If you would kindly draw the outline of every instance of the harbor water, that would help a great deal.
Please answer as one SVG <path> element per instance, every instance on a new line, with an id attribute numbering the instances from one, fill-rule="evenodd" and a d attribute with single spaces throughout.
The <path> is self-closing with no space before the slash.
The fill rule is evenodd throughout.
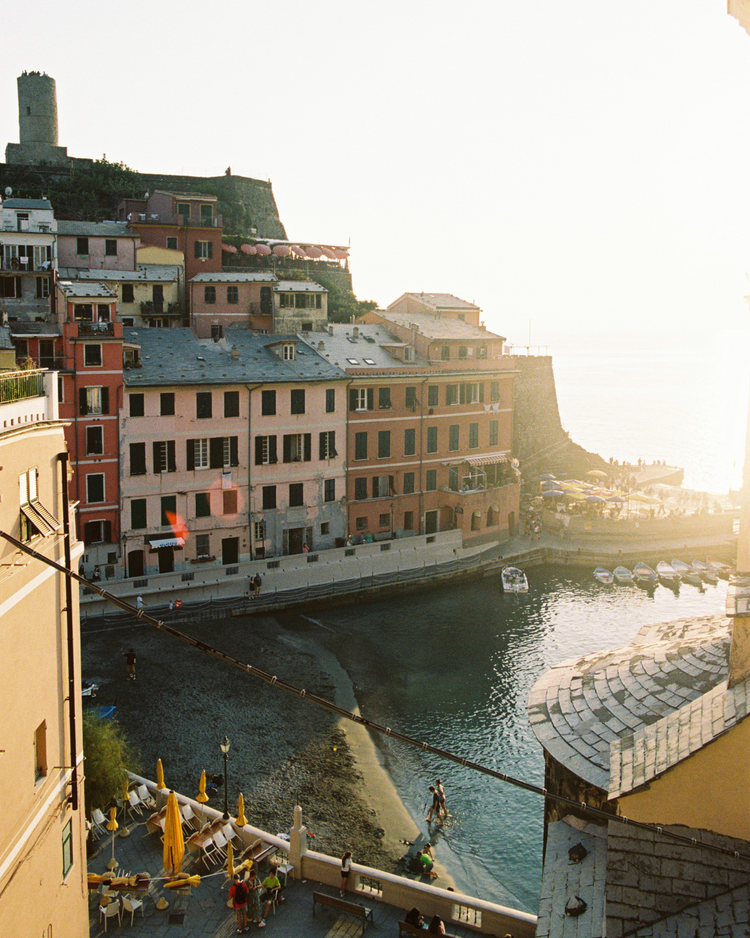
<path id="1" fill-rule="evenodd" d="M 552 664 L 594 651 L 628 644 L 642 625 L 679 618 L 723 612 L 726 582 L 700 590 L 684 584 L 678 596 L 661 586 L 651 595 L 635 587 L 601 587 L 589 572 L 550 568 L 529 571 L 530 593 L 507 597 L 490 581 L 393 600 L 314 613 L 323 640 L 332 648 L 351 678 L 362 715 L 411 736 L 531 784 L 544 785 L 543 754 L 531 731 L 525 712 L 529 689 Z M 535 913 L 541 876 L 543 798 L 380 735 L 375 739 L 399 794 L 459 888 L 473 895 Z M 444 782 L 450 817 L 443 828 L 425 823 L 430 786 L 438 776 Z"/>

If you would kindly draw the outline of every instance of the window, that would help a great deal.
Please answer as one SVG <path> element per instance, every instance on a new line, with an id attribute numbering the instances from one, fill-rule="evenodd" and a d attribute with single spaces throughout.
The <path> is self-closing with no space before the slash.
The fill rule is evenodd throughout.
<path id="1" fill-rule="evenodd" d="M 388 513 L 381 513 L 379 516 L 379 527 L 384 528 L 389 527 L 390 517 Z"/>
<path id="2" fill-rule="evenodd" d="M 177 208 L 178 214 L 185 218 L 189 218 L 190 214 L 190 203 L 178 203 Z"/>
<path id="3" fill-rule="evenodd" d="M 447 384 L 446 387 L 446 405 L 453 405 L 458 403 L 458 384 Z"/>
<path id="4" fill-rule="evenodd" d="M 207 304 L 215 304 L 216 300 L 216 290 L 215 286 L 204 286 L 204 302 Z"/>
<path id="5" fill-rule="evenodd" d="M 162 416 L 175 415 L 175 396 L 174 392 L 165 392 L 160 394 L 160 413 Z"/>
<path id="6" fill-rule="evenodd" d="M 64 826 L 62 838 L 62 857 L 63 877 L 64 879 L 73 867 L 73 847 L 72 818 Z"/>
<path id="7" fill-rule="evenodd" d="M 100 503 L 105 501 L 105 493 L 104 474 L 91 474 L 86 476 L 87 503 Z"/>
<path id="8" fill-rule="evenodd" d="M 124 362 L 127 366 L 128 362 L 132 363 L 138 360 L 138 354 L 136 350 L 124 349 Z M 121 319 L 123 327 L 134 327 L 134 317 L 130 316 L 122 316 Z"/>
<path id="9" fill-rule="evenodd" d="M 153 472 L 157 474 L 176 471 L 175 452 L 175 440 L 169 440 L 167 441 L 153 441 Z"/>
<path id="10" fill-rule="evenodd" d="M 126 303 L 134 303 L 134 284 L 124 283 L 122 286 L 122 297 L 121 302 Z"/>
<path id="11" fill-rule="evenodd" d="M 498 445 L 498 433 L 499 423 L 497 420 L 489 421 L 489 445 L 494 446 Z"/>
<path id="12" fill-rule="evenodd" d="M 161 526 L 172 526 L 175 522 L 177 517 L 176 512 L 176 495 L 161 496 Z"/>
<path id="13" fill-rule="evenodd" d="M 144 393 L 131 393 L 129 396 L 129 413 L 130 417 L 140 417 L 144 416 Z"/>
<path id="14" fill-rule="evenodd" d="M 466 359 L 468 354 L 467 347 L 461 345 L 458 350 L 458 358 L 462 360 Z"/>
<path id="15" fill-rule="evenodd" d="M 238 511 L 238 494 L 237 489 L 227 489 L 222 492 L 223 500 L 223 515 L 236 515 Z"/>
<path id="16" fill-rule="evenodd" d="M 443 346 L 441 349 L 441 360 L 450 360 L 450 348 L 447 346 Z"/>
<path id="17" fill-rule="evenodd" d="M 146 465 L 145 442 L 139 442 L 137 443 L 131 443 L 129 447 L 130 455 L 130 476 L 141 475 L 145 475 L 147 470 Z"/>
<path id="18" fill-rule="evenodd" d="M 437 488 L 437 470 L 431 469 L 426 471 L 425 478 L 425 491 L 435 491 Z"/>
<path id="19" fill-rule="evenodd" d="M 368 498 L 367 477 L 359 477 L 354 479 L 355 487 L 354 498 L 357 500 L 362 500 Z"/>
<path id="20" fill-rule="evenodd" d="M 358 388 L 356 389 L 350 389 L 350 411 L 359 411 L 372 410 L 374 407 L 374 388 Z"/>
<path id="21" fill-rule="evenodd" d="M 21 277 L 3 277 L 0 281 L 0 295 L 5 298 L 22 298 L 22 288 Z"/>
<path id="22" fill-rule="evenodd" d="M 469 426 L 469 448 L 478 448 L 479 444 L 479 423 L 471 423 Z"/>
<path id="23" fill-rule="evenodd" d="M 486 359 L 488 355 L 488 350 L 487 346 L 479 346 L 476 351 L 476 355 L 478 359 Z"/>
<path id="24" fill-rule="evenodd" d="M 227 418 L 239 417 L 239 391 L 224 391 L 224 417 Z"/>
<path id="25" fill-rule="evenodd" d="M 403 528 L 406 530 L 413 530 L 414 526 L 413 519 L 413 511 L 405 511 L 403 518 Z"/>
<path id="26" fill-rule="evenodd" d="M 483 383 L 462 383 L 460 386 L 460 404 L 470 404 L 484 401 L 484 387 Z"/>
<path id="27" fill-rule="evenodd" d="M 404 456 L 410 456 L 415 455 L 416 449 L 416 433 L 415 429 L 406 429 L 404 433 Z"/>
<path id="28" fill-rule="evenodd" d="M 265 523 L 262 521 L 256 521 L 254 524 L 254 541 L 261 541 L 265 540 L 266 534 L 265 527 Z"/>
<path id="29" fill-rule="evenodd" d="M 296 346 L 292 343 L 284 343 L 282 346 L 282 352 L 281 356 L 284 361 L 292 361 L 296 360 Z"/>
<path id="30" fill-rule="evenodd" d="M 36 286 L 35 297 L 38 299 L 48 298 L 50 291 L 50 283 L 49 278 L 42 276 L 44 277 L 36 277 Z"/>
<path id="31" fill-rule="evenodd" d="M 118 248 L 117 239 L 105 239 L 105 256 L 117 256 L 118 252 Z"/>
<path id="32" fill-rule="evenodd" d="M 263 390 L 262 394 L 261 415 L 276 415 L 276 390 Z"/>
<path id="33" fill-rule="evenodd" d="M 367 459 L 367 439 L 368 435 L 367 432 L 357 432 L 355 435 L 355 452 L 354 456 L 355 460 L 363 460 Z"/>
<path id="34" fill-rule="evenodd" d="M 190 469 L 200 470 L 209 468 L 209 438 L 187 439 L 187 468 Z"/>
<path id="35" fill-rule="evenodd" d="M 263 316 L 268 316 L 272 314 L 273 310 L 273 297 L 272 288 L 268 286 L 262 286 L 260 290 L 260 314 Z"/>
<path id="36" fill-rule="evenodd" d="M 213 469 L 217 468 L 221 469 L 239 465 L 238 452 L 238 436 L 230 437 L 217 437 L 209 439 L 209 467 Z"/>
<path id="37" fill-rule="evenodd" d="M 438 430 L 437 426 L 427 427 L 427 453 L 438 453 Z"/>
<path id="38" fill-rule="evenodd" d="M 100 344 L 86 344 L 84 347 L 84 364 L 88 367 L 102 366 L 102 348 Z"/>
<path id="39" fill-rule="evenodd" d="M 255 465 L 267 465 L 277 463 L 277 437 L 274 435 L 270 436 L 257 436 L 255 439 Z"/>
<path id="40" fill-rule="evenodd" d="M 490 401 L 495 402 L 499 402 L 501 398 L 500 391 L 500 385 L 498 381 L 491 381 L 490 384 Z"/>
<path id="41" fill-rule="evenodd" d="M 212 204 L 201 204 L 200 209 L 200 215 L 202 223 L 206 223 L 211 224 L 213 216 L 212 208 Z"/>
<path id="42" fill-rule="evenodd" d="M 329 413 L 335 412 L 335 389 L 326 389 L 326 412 Z"/>
<path id="43" fill-rule="evenodd" d="M 438 396 L 439 389 L 437 385 L 429 385 L 427 391 L 428 389 L 428 406 L 433 407 L 438 406 L 439 401 Z"/>
<path id="44" fill-rule="evenodd" d="M 332 459 L 337 455 L 335 447 L 335 431 L 324 431 L 319 434 L 319 458 L 322 460 Z"/>
<path id="45" fill-rule="evenodd" d="M 410 346 L 405 346 L 403 350 L 403 360 L 406 362 L 410 362 L 414 361 L 414 348 Z"/>
<path id="46" fill-rule="evenodd" d="M 86 427 L 86 455 L 101 455 L 103 452 L 103 428 L 100 426 Z"/>
<path id="47" fill-rule="evenodd" d="M 212 392 L 197 392 L 196 397 L 196 417 L 200 419 L 207 419 L 212 417 Z"/>
<path id="48" fill-rule="evenodd" d="M 454 452 L 458 450 L 460 445 L 460 432 L 459 425 L 450 425 L 449 430 L 449 451 Z"/>
<path id="49" fill-rule="evenodd" d="M 227 304 L 238 304 L 239 300 L 238 286 L 227 286 Z"/>
<path id="50" fill-rule="evenodd" d="M 131 529 L 145 529 L 147 526 L 147 500 L 143 498 L 141 499 L 133 499 L 130 504 L 131 514 Z"/>
<path id="51" fill-rule="evenodd" d="M 210 557 L 210 534 L 195 534 L 196 558 L 202 559 L 206 559 Z"/>
<path id="52" fill-rule="evenodd" d="M 356 517 L 356 530 L 366 530 L 368 526 L 367 517 Z"/>
<path id="53" fill-rule="evenodd" d="M 86 545 L 106 543 L 111 541 L 111 521 L 98 520 L 84 523 L 84 542 Z"/>
<path id="54" fill-rule="evenodd" d="M 378 458 L 389 458 L 391 454 L 390 441 L 390 431 L 378 431 Z"/>
<path id="55" fill-rule="evenodd" d="M 222 325 L 214 323 L 215 324 L 211 324 L 211 340 L 217 341 L 224 337 L 224 328 Z"/>
<path id="56" fill-rule="evenodd" d="M 461 491 L 461 487 L 459 473 L 457 467 L 450 467 L 448 473 L 448 490 L 456 492 Z"/>
<path id="57" fill-rule="evenodd" d="M 415 487 L 415 476 L 414 472 L 405 472 L 403 476 L 403 494 L 410 494 L 414 493 Z"/>
<path id="58" fill-rule="evenodd" d="M 375 476 L 372 480 L 372 498 L 386 497 L 394 494 L 394 477 L 391 475 L 387 476 Z"/>
<path id="59" fill-rule="evenodd" d="M 321 535 L 325 536 L 330 534 L 330 522 L 322 522 L 320 526 L 320 531 Z"/>
<path id="60" fill-rule="evenodd" d="M 46 777 L 48 768 L 47 761 L 47 732 L 46 721 L 43 721 L 37 728 L 34 734 L 34 751 L 35 783 Z"/>
<path id="61" fill-rule="evenodd" d="M 311 433 L 304 434 L 300 433 L 298 434 L 285 434 L 283 437 L 283 463 L 296 462 L 307 462 L 311 460 Z"/>
<path id="62" fill-rule="evenodd" d="M 303 487 L 303 483 L 294 483 L 289 485 L 289 507 L 300 507 L 304 505 Z"/>
<path id="63" fill-rule="evenodd" d="M 271 485 L 269 486 L 263 486 L 262 491 L 262 507 L 266 510 L 276 508 L 276 485 Z"/>
<path id="64" fill-rule="evenodd" d="M 89 252 L 89 241 L 88 237 L 77 237 L 76 242 L 76 254 L 79 256 L 88 256 Z"/>
<path id="65" fill-rule="evenodd" d="M 335 479 L 325 479 L 324 482 L 324 502 L 331 502 L 335 501 Z"/>
<path id="66" fill-rule="evenodd" d="M 293 389 L 291 392 L 291 405 L 290 414 L 305 414 L 305 389 Z"/>
<path id="67" fill-rule="evenodd" d="M 211 259 L 213 256 L 213 245 L 211 241 L 195 241 L 194 246 L 194 257 L 200 259 Z"/>
<path id="68" fill-rule="evenodd" d="M 211 515 L 210 504 L 210 496 L 209 492 L 199 492 L 195 494 L 195 512 L 196 518 L 204 517 L 208 517 Z"/>
<path id="69" fill-rule="evenodd" d="M 390 409 L 391 407 L 390 387 L 379 387 L 379 409 Z"/>
<path id="70" fill-rule="evenodd" d="M 166 248 L 172 250 L 178 250 L 178 241 L 177 237 L 171 236 L 166 237 Z"/>
<path id="71" fill-rule="evenodd" d="M 417 406 L 416 387 L 408 386 L 405 390 L 405 407 L 408 409 L 415 410 Z"/>

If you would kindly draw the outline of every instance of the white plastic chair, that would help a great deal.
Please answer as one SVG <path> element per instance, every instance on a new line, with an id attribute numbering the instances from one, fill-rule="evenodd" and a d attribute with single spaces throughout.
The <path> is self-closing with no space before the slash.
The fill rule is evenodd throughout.
<path id="1" fill-rule="evenodd" d="M 140 909 L 142 918 L 144 914 L 143 909 L 143 901 L 141 900 L 126 896 L 123 896 L 122 902 L 123 906 L 122 910 L 124 914 L 130 911 L 131 915 L 131 925 L 132 927 L 135 912 Z"/>
<path id="2" fill-rule="evenodd" d="M 212 837 L 206 837 L 201 843 L 202 859 L 208 869 L 215 860 L 214 855 L 219 851 Z"/>
<path id="3" fill-rule="evenodd" d="M 93 829 L 97 834 L 103 835 L 106 830 L 106 819 L 102 811 L 97 808 L 92 809 L 91 821 Z"/>
<path id="4" fill-rule="evenodd" d="M 107 929 L 107 925 L 108 919 L 117 916 L 118 918 L 118 924 L 121 924 L 121 909 L 119 901 L 113 901 L 107 905 L 99 907 L 100 917 L 104 917 L 104 929 L 106 935 Z"/>
<path id="5" fill-rule="evenodd" d="M 189 804 L 184 804 L 180 806 L 180 811 L 182 818 L 182 823 L 184 827 L 190 828 L 193 830 L 199 830 L 201 826 L 201 823 L 199 819 L 195 814 Z"/>
<path id="6" fill-rule="evenodd" d="M 138 814 L 138 815 L 142 815 L 142 810 L 141 801 L 137 794 L 134 790 L 129 792 L 128 798 L 129 804 L 129 810 Z"/>
<path id="7" fill-rule="evenodd" d="M 155 809 L 156 803 L 145 784 L 141 784 L 136 790 L 141 803 L 144 806 L 151 810 Z"/>
<path id="8" fill-rule="evenodd" d="M 228 822 L 222 826 L 221 831 L 227 842 L 231 842 L 235 848 L 240 848 L 243 843 L 242 839 L 229 822 Z"/>
<path id="9" fill-rule="evenodd" d="M 227 856 L 226 848 L 228 843 L 226 838 L 221 831 L 216 831 L 213 835 L 213 841 L 220 856 L 225 860 Z"/>

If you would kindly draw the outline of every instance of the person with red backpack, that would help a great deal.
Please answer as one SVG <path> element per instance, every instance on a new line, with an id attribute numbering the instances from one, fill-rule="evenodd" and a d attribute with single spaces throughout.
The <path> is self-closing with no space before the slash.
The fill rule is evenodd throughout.
<path id="1" fill-rule="evenodd" d="M 234 873 L 233 880 L 229 893 L 229 897 L 237 914 L 238 927 L 237 934 L 242 934 L 249 931 L 249 924 L 247 918 L 248 890 L 245 884 L 238 873 Z"/>

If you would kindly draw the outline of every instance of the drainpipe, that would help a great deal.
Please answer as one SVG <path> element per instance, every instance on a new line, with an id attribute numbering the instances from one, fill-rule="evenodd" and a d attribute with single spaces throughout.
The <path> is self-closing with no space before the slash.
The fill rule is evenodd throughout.
<path id="1" fill-rule="evenodd" d="M 76 693 L 74 644 L 75 636 L 75 625 L 73 617 L 72 577 L 65 576 L 66 615 L 67 631 L 69 728 L 70 744 L 71 786 L 70 802 L 73 810 L 78 810 L 79 805 L 77 769 L 76 726 Z M 67 452 L 57 455 L 62 468 L 62 480 L 63 520 L 65 567 L 68 571 L 72 571 L 70 522 L 69 515 L 68 471 L 68 455 Z"/>
<path id="2" fill-rule="evenodd" d="M 352 377 L 347 383 L 345 387 L 346 438 L 345 443 L 346 448 L 345 475 L 346 520 L 345 541 L 351 535 L 350 524 L 350 500 L 348 496 L 349 489 L 350 455 L 351 457 L 350 436 L 350 396 L 349 392 L 354 380 Z"/>
<path id="3" fill-rule="evenodd" d="M 419 478 L 419 527 L 418 534 L 422 535 L 423 501 L 424 490 L 423 467 L 425 442 L 424 437 L 424 391 L 426 383 L 430 378 L 424 378 L 421 385 L 420 402 L 420 454 L 419 465 L 420 469 Z"/>
<path id="4" fill-rule="evenodd" d="M 251 476 L 253 463 L 252 460 L 253 452 L 251 432 L 252 420 L 251 397 L 254 390 L 262 387 L 262 384 L 251 385 L 246 386 L 248 390 L 248 428 L 247 441 L 248 459 L 247 463 L 248 467 L 248 478 L 247 482 L 248 502 L 249 535 L 250 555 L 251 562 L 255 560 L 254 553 L 254 542 L 253 519 L 252 496 Z"/>

